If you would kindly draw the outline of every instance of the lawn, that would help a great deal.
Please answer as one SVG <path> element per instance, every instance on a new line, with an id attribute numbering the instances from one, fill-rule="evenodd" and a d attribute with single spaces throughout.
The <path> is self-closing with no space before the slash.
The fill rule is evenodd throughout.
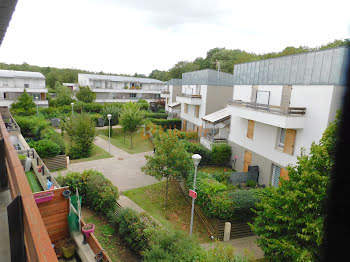
<path id="1" fill-rule="evenodd" d="M 97 160 L 107 158 L 113 157 L 114 156 L 110 154 L 106 151 L 99 147 L 94 144 L 92 146 L 91 156 L 86 158 L 71 160 L 70 159 L 70 163 L 75 163 L 89 161 Z"/>
<path id="2" fill-rule="evenodd" d="M 115 262 L 119 261 L 132 262 L 140 261 L 140 257 L 139 257 L 126 246 L 118 235 L 113 227 L 101 216 L 86 208 L 82 209 L 83 218 L 87 223 L 91 223 L 95 224 L 95 228 L 94 235 L 98 240 L 104 250 L 105 250 L 112 261 L 110 262 Z"/>
<path id="3" fill-rule="evenodd" d="M 200 166 L 199 168 L 198 166 L 198 171 L 204 172 L 212 174 L 213 173 L 221 172 L 221 173 L 225 171 L 225 170 L 229 172 L 234 172 L 234 170 L 225 166 Z"/>
<path id="4" fill-rule="evenodd" d="M 33 171 L 29 171 L 25 172 L 27 179 L 29 183 L 31 189 L 33 193 L 43 191 L 43 190 L 36 176 Z"/>
<path id="5" fill-rule="evenodd" d="M 169 183 L 169 195 L 168 208 L 165 208 L 165 181 L 152 185 L 123 192 L 124 195 L 130 198 L 161 223 L 168 228 L 176 228 L 189 233 L 191 212 L 191 204 L 185 197 L 176 181 L 172 180 Z M 194 215 L 194 224 L 193 233 L 202 243 L 210 241 L 210 234 L 198 216 Z"/>
<path id="6" fill-rule="evenodd" d="M 142 129 L 138 132 L 133 135 L 133 148 L 131 148 L 130 140 L 130 136 L 126 136 L 125 143 L 124 140 L 124 135 L 121 128 L 113 128 L 111 139 L 111 144 L 112 144 L 117 147 L 120 148 L 129 153 L 132 154 L 150 151 L 153 151 L 153 147 L 148 137 L 143 135 Z M 105 140 L 108 141 L 108 129 L 97 130 L 98 135 Z"/>

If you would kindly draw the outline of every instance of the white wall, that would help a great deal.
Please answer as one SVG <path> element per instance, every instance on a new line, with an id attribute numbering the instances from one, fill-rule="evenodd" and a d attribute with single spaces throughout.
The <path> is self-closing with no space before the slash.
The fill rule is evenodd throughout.
<path id="1" fill-rule="evenodd" d="M 270 92 L 269 103 L 271 105 L 280 106 L 281 100 L 282 91 L 283 87 L 282 85 L 278 85 L 268 86 L 260 85 L 262 86 L 258 86 L 258 91 L 268 91 Z"/>
<path id="2" fill-rule="evenodd" d="M 252 86 L 250 85 L 235 85 L 234 87 L 233 96 L 233 100 L 241 100 L 245 102 L 250 102 L 251 100 L 251 96 Z"/>

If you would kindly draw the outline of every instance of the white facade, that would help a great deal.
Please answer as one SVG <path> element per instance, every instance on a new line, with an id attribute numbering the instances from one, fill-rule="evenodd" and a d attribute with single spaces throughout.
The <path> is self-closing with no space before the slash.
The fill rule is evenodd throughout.
<path id="1" fill-rule="evenodd" d="M 104 75 L 82 74 L 78 74 L 78 81 L 80 86 L 89 86 L 94 93 L 96 93 L 96 102 L 101 103 L 119 102 L 123 102 L 136 101 L 140 99 L 144 99 L 149 102 L 152 102 L 160 98 L 161 92 L 165 87 L 164 82 L 154 79 L 144 78 L 130 77 L 118 76 Z"/>
<path id="2" fill-rule="evenodd" d="M 4 106 L 9 107 L 14 102 L 15 102 L 25 89 L 29 95 L 33 96 L 34 102 L 41 106 L 48 106 L 48 101 L 46 97 L 47 92 L 44 75 L 38 72 L 12 71 L 14 70 L 0 70 L 0 106 Z"/>

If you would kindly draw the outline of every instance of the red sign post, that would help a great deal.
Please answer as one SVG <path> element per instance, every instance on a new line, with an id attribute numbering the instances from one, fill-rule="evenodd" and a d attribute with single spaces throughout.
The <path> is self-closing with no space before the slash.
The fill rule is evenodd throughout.
<path id="1" fill-rule="evenodd" d="M 196 199 L 197 195 L 198 194 L 194 191 L 190 189 L 189 192 L 189 196 L 193 198 L 194 199 Z"/>

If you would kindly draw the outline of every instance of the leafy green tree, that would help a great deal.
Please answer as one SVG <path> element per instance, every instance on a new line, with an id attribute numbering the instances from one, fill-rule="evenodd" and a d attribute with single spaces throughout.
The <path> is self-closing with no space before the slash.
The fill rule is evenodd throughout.
<path id="1" fill-rule="evenodd" d="M 24 89 L 24 91 L 19 97 L 17 101 L 11 105 L 11 108 L 16 109 L 21 109 L 26 111 L 30 111 L 30 110 L 35 108 L 36 106 L 36 105 L 33 101 L 33 97 L 27 94 L 26 89 Z"/>
<path id="2" fill-rule="evenodd" d="M 185 61 L 179 61 L 174 67 L 169 70 L 170 77 L 173 78 L 182 78 L 182 73 L 184 73 L 199 70 L 200 67 L 198 65 L 191 62 Z"/>
<path id="3" fill-rule="evenodd" d="M 169 76 L 169 72 L 165 71 L 161 71 L 157 69 L 154 70 L 150 73 L 149 78 L 157 79 L 162 81 L 166 81 L 171 79 L 170 74 Z"/>
<path id="4" fill-rule="evenodd" d="M 259 245 L 263 250 L 265 254 L 265 258 L 275 261 L 316 261 L 319 257 L 319 250 L 323 237 L 323 226 L 326 213 L 324 202 L 327 197 L 327 187 L 329 183 L 331 171 L 334 164 L 334 154 L 336 135 L 337 119 L 326 129 L 321 140 L 318 144 L 313 143 L 310 149 L 310 154 L 307 155 L 303 152 L 298 158 L 297 165 L 288 167 L 289 180 L 283 180 L 281 184 L 278 188 L 269 187 L 262 192 L 262 197 L 261 202 L 257 204 L 256 217 L 251 227 L 259 237 L 257 241 Z"/>
<path id="5" fill-rule="evenodd" d="M 140 109 L 139 104 L 130 102 L 125 104 L 123 108 L 119 117 L 119 122 L 123 129 L 124 133 L 128 133 L 130 136 L 130 140 L 131 148 L 133 148 L 133 144 L 132 140 L 133 136 L 139 129 L 143 123 L 144 118 L 144 114 L 143 113 Z"/>
<path id="6" fill-rule="evenodd" d="M 96 135 L 95 126 L 94 122 L 91 119 L 88 114 L 84 113 L 80 114 L 75 114 L 73 115 L 62 123 L 63 127 L 68 137 L 69 142 L 68 155 L 73 159 L 85 158 L 90 156 L 93 144 L 94 139 Z"/>
<path id="7" fill-rule="evenodd" d="M 56 105 L 58 106 L 69 105 L 74 101 L 73 97 L 73 93 L 71 89 L 67 87 L 60 84 L 56 84 L 58 85 L 55 85 L 56 93 Z"/>
<path id="8" fill-rule="evenodd" d="M 168 197 L 168 185 L 170 177 L 182 178 L 186 178 L 189 173 L 193 171 L 193 163 L 190 155 L 186 150 L 183 142 L 178 139 L 177 135 L 174 134 L 172 130 L 168 130 L 167 133 L 163 133 L 158 134 L 154 140 L 156 150 L 154 156 L 145 156 L 147 160 L 146 165 L 142 169 L 142 171 L 149 175 L 153 176 L 158 179 L 166 178 L 166 191 L 165 204 L 167 207 Z"/>
<path id="9" fill-rule="evenodd" d="M 96 94 L 92 92 L 92 90 L 87 86 L 81 86 L 80 85 L 79 90 L 76 95 L 77 99 L 80 101 L 87 103 L 92 103 L 96 98 Z"/>

